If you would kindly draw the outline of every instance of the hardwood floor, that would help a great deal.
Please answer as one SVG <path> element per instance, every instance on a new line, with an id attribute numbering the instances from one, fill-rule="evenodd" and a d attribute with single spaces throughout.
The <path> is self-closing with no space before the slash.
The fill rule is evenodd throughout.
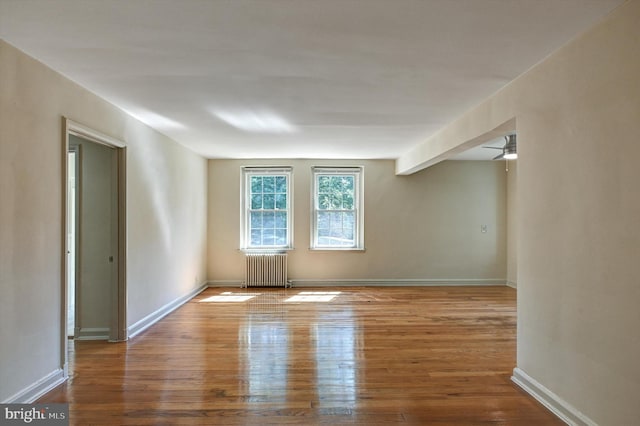
<path id="1" fill-rule="evenodd" d="M 509 381 L 516 357 L 516 292 L 508 287 L 377 287 L 345 288 L 251 289 L 247 290 L 210 288 L 142 334 L 125 343 L 79 341 L 72 345 L 70 381 L 44 396 L 39 402 L 69 402 L 72 425 L 118 424 L 124 425 L 249 424 L 332 424 L 380 425 L 385 424 L 441 425 L 554 425 L 563 423 Z"/>

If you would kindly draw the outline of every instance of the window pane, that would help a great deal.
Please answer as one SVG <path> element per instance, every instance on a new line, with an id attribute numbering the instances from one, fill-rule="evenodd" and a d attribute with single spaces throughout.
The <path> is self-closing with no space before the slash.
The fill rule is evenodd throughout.
<path id="1" fill-rule="evenodd" d="M 255 230 L 251 230 L 251 240 L 250 245 L 253 246 L 258 246 L 262 245 L 262 234 L 261 230 L 257 229 L 258 230 L 254 229 Z"/>
<path id="2" fill-rule="evenodd" d="M 267 194 L 271 193 L 275 193 L 275 177 L 271 176 L 267 176 L 263 177 L 263 193 Z"/>
<path id="3" fill-rule="evenodd" d="M 321 193 L 329 193 L 330 191 L 330 177 L 328 176 L 319 176 L 318 179 L 318 192 Z"/>
<path id="4" fill-rule="evenodd" d="M 342 198 L 342 204 L 343 202 L 342 208 L 344 209 L 348 209 L 350 210 L 354 208 L 354 200 L 353 195 L 349 193 L 345 193 Z"/>
<path id="5" fill-rule="evenodd" d="M 331 229 L 331 234 L 330 234 L 334 239 L 339 240 L 343 238 L 343 231 L 342 226 L 337 226 L 333 227 L 333 225 Z M 335 242 L 338 243 L 338 241 Z"/>
<path id="6" fill-rule="evenodd" d="M 286 229 L 276 229 L 275 234 L 275 245 L 286 245 Z"/>
<path id="7" fill-rule="evenodd" d="M 266 212 L 264 213 L 263 214 L 263 227 L 266 231 L 266 229 L 271 229 L 275 228 L 275 213 L 271 212 Z"/>
<path id="8" fill-rule="evenodd" d="M 287 224 L 287 213 L 285 212 L 276 212 L 275 215 L 275 227 L 278 228 L 285 228 L 286 230 Z"/>
<path id="9" fill-rule="evenodd" d="M 341 228 L 342 226 L 342 214 L 338 212 L 332 212 L 334 213 L 330 213 L 330 226 L 332 229 Z"/>
<path id="10" fill-rule="evenodd" d="M 275 195 L 273 194 L 267 194 L 265 193 L 263 197 L 263 208 L 266 209 L 274 209 L 275 207 Z"/>
<path id="11" fill-rule="evenodd" d="M 262 228 L 262 217 L 263 213 L 259 212 L 251 212 L 250 215 L 251 216 L 250 221 L 250 225 L 252 229 L 258 229 Z"/>
<path id="12" fill-rule="evenodd" d="M 329 246 L 330 244 L 330 239 L 326 237 L 322 236 L 318 236 L 318 245 L 321 246 Z"/>
<path id="13" fill-rule="evenodd" d="M 335 175 L 333 175 L 329 177 L 330 181 L 329 182 L 329 192 L 334 192 L 338 191 L 338 193 L 341 189 L 340 184 L 340 177 Z"/>
<path id="14" fill-rule="evenodd" d="M 266 246 L 272 246 L 276 245 L 275 238 L 275 230 L 273 229 L 267 229 L 263 230 L 263 239 L 262 244 Z"/>
<path id="15" fill-rule="evenodd" d="M 354 217 L 352 212 L 342 212 L 340 213 L 336 213 L 331 219 L 331 228 L 329 244 L 333 246 L 354 246 Z"/>
<path id="16" fill-rule="evenodd" d="M 286 209 L 287 205 L 286 196 L 287 198 L 286 193 L 284 194 L 276 194 L 275 197 L 275 208 L 278 209 Z"/>
<path id="17" fill-rule="evenodd" d="M 330 213 L 324 212 L 318 212 L 318 217 L 317 226 L 319 230 L 328 230 L 330 227 Z"/>
<path id="18" fill-rule="evenodd" d="M 330 196 L 330 204 L 332 209 L 341 209 L 342 207 L 342 197 L 340 193 L 335 193 Z"/>
<path id="19" fill-rule="evenodd" d="M 330 209 L 332 206 L 331 201 L 331 197 L 327 194 L 320 194 L 318 197 L 318 208 L 321 209 Z"/>
<path id="20" fill-rule="evenodd" d="M 284 176 L 277 176 L 275 179 L 275 192 L 283 194 L 287 192 L 287 178 Z"/>
<path id="21" fill-rule="evenodd" d="M 252 176 L 251 179 L 251 193 L 261 193 L 262 191 L 262 177 L 258 176 Z"/>
<path id="22" fill-rule="evenodd" d="M 332 176 L 330 179 L 330 185 L 329 192 L 332 194 L 338 194 L 342 192 L 341 182 L 341 178 L 337 176 Z"/>
<path id="23" fill-rule="evenodd" d="M 263 207 L 262 205 L 263 199 L 261 194 L 255 194 L 251 196 L 251 209 L 262 209 Z"/>
<path id="24" fill-rule="evenodd" d="M 346 192 L 351 192 L 349 193 L 353 194 L 354 186 L 354 177 L 352 176 L 344 176 L 342 182 L 343 186 L 343 190 Z"/>
<path id="25" fill-rule="evenodd" d="M 343 234 L 344 238 L 350 241 L 350 244 L 354 244 L 355 232 L 355 212 L 344 212 L 343 215 Z"/>

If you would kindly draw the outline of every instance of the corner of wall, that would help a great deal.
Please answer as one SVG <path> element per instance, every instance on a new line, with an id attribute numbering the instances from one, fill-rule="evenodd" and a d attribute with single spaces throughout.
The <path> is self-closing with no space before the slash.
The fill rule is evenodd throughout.
<path id="1" fill-rule="evenodd" d="M 537 400 L 559 418 L 570 425 L 589 426 L 597 426 L 597 424 L 578 410 L 573 406 L 545 387 L 519 368 L 514 368 L 511 380 L 517 385 Z"/>

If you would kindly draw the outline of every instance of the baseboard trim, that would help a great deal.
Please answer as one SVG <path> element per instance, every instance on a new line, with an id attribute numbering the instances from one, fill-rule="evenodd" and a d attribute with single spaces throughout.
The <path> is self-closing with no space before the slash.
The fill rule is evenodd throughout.
<path id="1" fill-rule="evenodd" d="M 488 286 L 505 285 L 505 280 L 501 279 L 323 279 L 319 280 L 315 279 L 307 279 L 295 280 L 291 280 L 292 286 L 301 287 L 347 286 L 430 286 Z"/>
<path id="2" fill-rule="evenodd" d="M 295 287 L 327 287 L 340 286 L 344 287 L 355 286 L 391 286 L 389 287 L 398 286 L 503 286 L 508 284 L 504 279 L 293 279 L 288 281 Z M 242 287 L 243 281 L 239 280 L 211 280 L 207 282 L 209 287 Z"/>
<path id="3" fill-rule="evenodd" d="M 178 308 L 202 292 L 208 287 L 208 283 L 204 283 L 199 287 L 193 290 L 187 294 L 163 306 L 127 328 L 127 334 L 128 338 L 132 338 L 141 333 Z"/>
<path id="4" fill-rule="evenodd" d="M 56 369 L 50 373 L 25 388 L 2 402 L 3 404 L 18 403 L 28 404 L 33 402 L 54 388 L 65 382 L 67 378 L 64 373 L 63 369 Z"/>
<path id="5" fill-rule="evenodd" d="M 79 328 L 77 334 L 74 338 L 76 340 L 109 340 L 109 332 L 110 332 L 109 328 Z"/>
<path id="6" fill-rule="evenodd" d="M 243 283 L 243 281 L 239 280 L 211 280 L 207 282 L 209 288 L 210 287 L 240 287 Z"/>
<path id="7" fill-rule="evenodd" d="M 331 279 L 321 280 L 311 279 L 289 280 L 290 284 L 296 287 L 401 287 L 430 287 L 443 286 L 447 287 L 454 286 L 483 286 L 508 285 L 506 280 L 497 278 L 481 279 L 424 279 L 420 278 L 398 279 L 359 279 Z M 209 287 L 242 287 L 243 280 L 210 280 L 208 283 Z"/>
<path id="8" fill-rule="evenodd" d="M 517 283 L 512 281 L 508 281 L 508 280 L 505 282 L 506 286 L 516 289 L 517 289 Z"/>
<path id="9" fill-rule="evenodd" d="M 597 426 L 597 424 L 574 407 L 531 377 L 522 370 L 516 367 L 511 378 L 512 381 L 542 404 L 560 419 L 569 425 L 576 426 Z"/>

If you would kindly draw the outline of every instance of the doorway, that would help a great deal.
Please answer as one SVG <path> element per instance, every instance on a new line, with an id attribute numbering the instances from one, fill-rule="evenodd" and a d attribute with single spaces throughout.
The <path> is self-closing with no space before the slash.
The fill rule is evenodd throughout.
<path id="1" fill-rule="evenodd" d="M 68 273 L 67 280 L 67 313 L 66 330 L 68 338 L 75 338 L 77 333 L 75 329 L 76 307 L 76 287 L 77 283 L 76 279 L 77 257 L 76 247 L 77 233 L 77 186 L 78 182 L 77 178 L 78 174 L 78 146 L 70 146 L 68 151 L 67 158 L 68 169 L 67 178 L 67 269 Z"/>
<path id="2" fill-rule="evenodd" d="M 126 243 L 126 193 L 126 147 L 124 143 L 65 118 L 63 143 L 64 153 L 64 217 L 63 260 L 62 317 L 63 340 L 62 347 L 63 370 L 68 374 L 67 359 L 68 339 L 122 341 L 127 339 L 126 318 Z"/>

